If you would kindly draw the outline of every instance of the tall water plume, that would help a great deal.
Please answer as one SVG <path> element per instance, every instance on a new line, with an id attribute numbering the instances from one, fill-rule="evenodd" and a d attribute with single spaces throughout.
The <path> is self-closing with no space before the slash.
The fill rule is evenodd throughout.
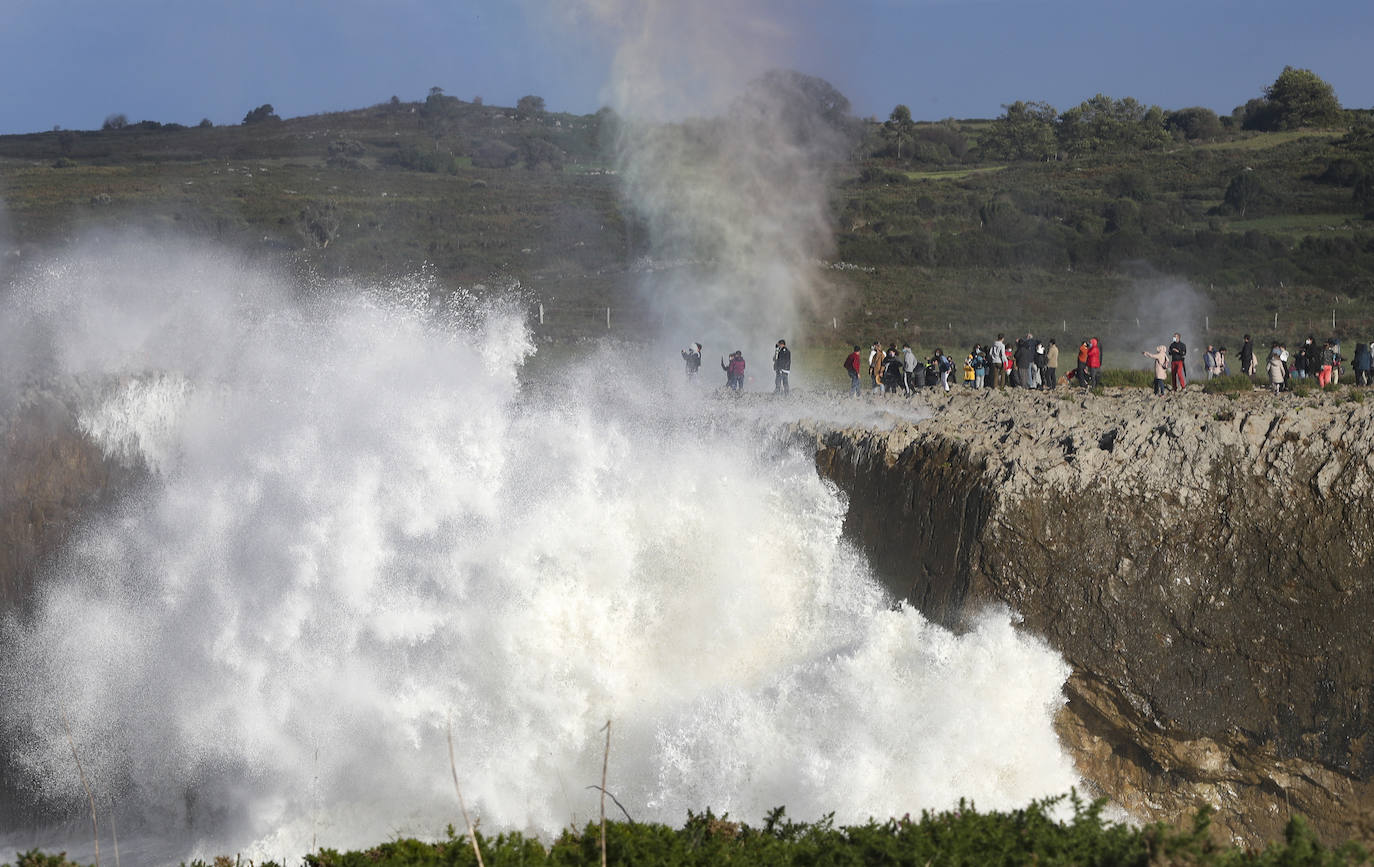
<path id="1" fill-rule="evenodd" d="M 705 330 L 735 342 L 779 334 L 791 335 L 827 289 L 818 261 L 832 250 L 833 230 L 828 204 L 828 181 L 838 162 L 846 156 L 855 131 L 847 100 L 825 81 L 785 70 L 794 36 L 777 4 L 715 0 L 697 3 L 627 0 L 588 0 L 579 8 L 610 31 L 616 51 L 608 97 L 620 116 L 619 165 L 625 197 L 647 227 L 652 259 L 670 267 L 650 272 L 643 289 L 664 320 L 690 334 Z"/>
<path id="2" fill-rule="evenodd" d="M 82 427 L 112 455 L 148 466 L 149 478 L 112 513 L 90 522 L 47 573 L 30 617 L 4 624 L 0 722 L 15 776 L 4 783 L 30 801 L 76 809 L 81 792 L 62 722 L 64 712 L 104 817 L 115 814 L 126 861 L 139 827 L 149 862 L 236 851 L 258 859 L 377 841 L 402 832 L 434 836 L 457 817 L 444 737 L 451 725 L 465 797 L 484 827 L 549 831 L 593 817 L 605 720 L 614 719 L 609 787 L 636 819 L 680 823 L 688 809 L 714 808 L 754 822 L 777 804 L 803 819 L 834 811 L 842 822 L 950 806 L 963 795 L 990 809 L 1065 790 L 1076 780 L 1050 729 L 1067 668 L 1055 654 L 996 614 L 958 638 L 884 598 L 860 553 L 841 538 L 845 499 L 816 473 L 810 456 L 769 439 L 747 410 L 669 387 L 632 393 L 604 375 L 608 358 L 563 371 L 542 399 L 520 390 L 516 371 L 533 349 L 518 314 L 465 297 L 441 304 L 424 277 L 379 287 L 328 286 L 327 299 L 301 303 L 286 281 L 210 250 L 139 242 L 68 253 L 29 277 L 7 301 L 3 321 L 26 334 L 27 377 L 83 383 Z M 3 828 L 0 846 L 44 842 L 32 828 Z"/>

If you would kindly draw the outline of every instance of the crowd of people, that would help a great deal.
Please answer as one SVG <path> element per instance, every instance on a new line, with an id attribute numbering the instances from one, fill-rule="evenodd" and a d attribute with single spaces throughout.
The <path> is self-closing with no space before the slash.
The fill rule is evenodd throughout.
<path id="1" fill-rule="evenodd" d="M 990 345 L 974 344 L 960 362 L 939 346 L 928 357 L 919 357 L 906 342 L 899 350 L 894 341 L 885 348 L 875 340 L 865 355 L 860 345 L 855 345 L 842 364 L 850 379 L 850 394 L 857 396 L 866 391 L 910 395 L 923 388 L 938 388 L 948 392 L 958 384 L 970 389 L 1007 387 L 1048 391 L 1062 385 L 1090 388 L 1100 384 L 1102 347 L 1097 337 L 1085 338 L 1078 346 L 1075 366 L 1060 374 L 1060 350 L 1054 337 L 1042 342 L 1029 333 L 1011 343 L 1002 333 Z M 1346 361 L 1338 338 L 1332 337 L 1320 344 L 1311 335 L 1291 354 L 1283 341 L 1273 341 L 1266 361 L 1257 356 L 1251 335 L 1246 334 L 1238 353 L 1238 373 L 1254 378 L 1263 362 L 1263 373 L 1275 394 L 1292 388 L 1295 380 L 1314 379 L 1321 388 L 1339 384 Z M 1170 343 L 1141 353 L 1153 362 L 1155 395 L 1188 388 L 1188 347 L 1178 332 Z M 775 394 L 790 394 L 791 351 L 781 338 L 775 344 L 772 357 Z M 1369 386 L 1374 368 L 1374 343 L 1356 342 L 1351 362 L 1356 385 Z M 1209 379 L 1233 374 L 1226 346 L 1208 344 L 1203 355 L 1203 375 Z M 726 388 L 738 393 L 744 389 L 746 364 L 743 353 L 739 349 L 720 359 L 726 378 Z M 703 346 L 697 341 L 682 351 L 689 381 L 699 375 Z"/>
<path id="2" fill-rule="evenodd" d="M 911 394 L 923 387 L 941 388 L 948 393 L 957 382 L 970 389 L 1009 387 L 1049 391 L 1063 384 L 1091 387 L 1097 383 L 1101 365 L 1101 347 L 1096 338 L 1085 339 L 1079 346 L 1077 366 L 1060 377 L 1060 350 L 1054 337 L 1043 343 L 1029 333 L 1011 344 L 1002 333 L 990 345 L 974 344 L 959 362 L 938 346 L 929 358 L 918 358 L 907 343 L 899 351 L 893 342 L 884 350 L 878 342 L 873 343 L 867 354 L 867 386 L 876 392 Z M 850 394 L 862 394 L 865 365 L 861 347 L 856 345 L 843 364 L 850 377 Z"/>

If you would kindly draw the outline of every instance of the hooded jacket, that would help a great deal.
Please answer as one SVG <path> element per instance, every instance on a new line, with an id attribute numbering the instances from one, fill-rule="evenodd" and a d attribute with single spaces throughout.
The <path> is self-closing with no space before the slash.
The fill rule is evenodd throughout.
<path id="1" fill-rule="evenodd" d="M 1270 355 L 1267 370 L 1271 384 L 1278 385 L 1284 383 L 1285 366 L 1280 354 L 1275 353 Z"/>
<path id="2" fill-rule="evenodd" d="M 1090 339 L 1087 361 L 1088 368 L 1101 368 L 1101 354 L 1100 347 L 1096 338 Z"/>
<path id="3" fill-rule="evenodd" d="M 904 371 L 908 374 L 912 373 L 916 368 L 918 360 L 909 346 L 902 349 L 902 358 Z"/>
<path id="4" fill-rule="evenodd" d="M 1158 380 L 1164 380 L 1168 378 L 1168 371 L 1169 357 L 1166 346 L 1158 345 L 1154 353 L 1145 352 L 1141 353 L 1146 357 L 1154 361 L 1154 378 Z"/>

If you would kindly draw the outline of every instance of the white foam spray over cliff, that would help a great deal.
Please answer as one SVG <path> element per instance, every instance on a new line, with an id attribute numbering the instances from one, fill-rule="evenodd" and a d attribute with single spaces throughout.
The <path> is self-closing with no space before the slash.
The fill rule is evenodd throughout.
<path id="1" fill-rule="evenodd" d="M 164 243 L 69 253 L 29 279 L 9 301 L 4 321 L 36 335 L 30 374 L 74 378 L 98 387 L 82 413 L 82 425 L 109 453 L 150 466 L 150 480 L 82 530 L 44 578 L 30 618 L 4 626 L 0 721 L 12 758 L 9 791 L 76 810 L 83 801 L 61 719 L 64 712 L 103 813 L 115 812 L 126 862 L 141 827 L 153 862 L 234 852 L 258 859 L 300 855 L 312 846 L 360 846 L 402 834 L 436 836 L 457 817 L 444 735 L 451 724 L 465 797 L 484 828 L 547 832 L 594 817 L 605 720 L 614 719 L 609 788 L 636 819 L 680 823 L 688 810 L 716 809 L 753 822 L 780 804 L 794 817 L 857 821 L 949 806 L 966 795 L 984 808 L 1013 807 L 1076 783 L 1049 724 L 1068 670 L 1056 655 L 997 615 L 957 637 L 884 598 L 861 553 L 842 539 L 843 495 L 817 476 L 810 455 L 750 434 L 710 396 L 671 389 L 634 396 L 603 374 L 605 359 L 559 373 L 559 387 L 536 399 L 519 388 L 516 362 L 533 351 L 519 315 L 463 297 L 438 305 L 423 278 L 372 288 L 329 287 L 334 300 L 300 304 L 277 278 L 210 252 Z M 0 828 L 3 845 L 39 843 L 32 828 Z"/>

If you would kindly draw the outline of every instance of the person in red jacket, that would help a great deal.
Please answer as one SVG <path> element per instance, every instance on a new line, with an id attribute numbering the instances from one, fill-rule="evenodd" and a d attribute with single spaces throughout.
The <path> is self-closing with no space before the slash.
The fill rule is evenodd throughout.
<path id="1" fill-rule="evenodd" d="M 859 346 L 855 345 L 852 352 L 846 359 L 844 366 L 850 376 L 851 394 L 857 397 L 860 395 L 860 369 L 861 359 Z"/>
<path id="2" fill-rule="evenodd" d="M 1090 385 L 1096 387 L 1099 383 L 1101 364 L 1101 350 L 1097 338 L 1092 338 L 1089 342 L 1087 362 Z"/>

